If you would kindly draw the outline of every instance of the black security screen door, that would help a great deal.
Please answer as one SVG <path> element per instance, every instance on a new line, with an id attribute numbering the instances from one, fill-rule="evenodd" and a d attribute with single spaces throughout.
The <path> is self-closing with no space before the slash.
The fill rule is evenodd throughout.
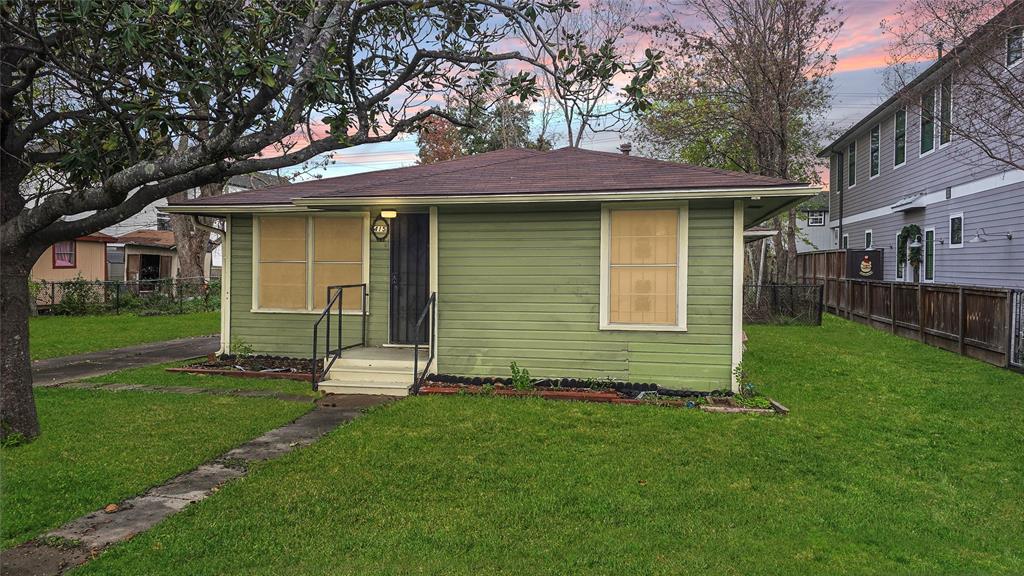
<path id="1" fill-rule="evenodd" d="M 427 343 L 428 322 L 425 320 L 418 335 L 415 331 L 416 322 L 427 302 L 429 290 L 429 222 L 427 214 L 403 214 L 391 221 L 391 239 L 390 340 L 393 344 Z"/>

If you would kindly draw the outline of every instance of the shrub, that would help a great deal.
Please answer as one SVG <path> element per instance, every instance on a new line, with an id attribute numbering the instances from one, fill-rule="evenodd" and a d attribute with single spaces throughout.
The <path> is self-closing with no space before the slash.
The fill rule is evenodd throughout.
<path id="1" fill-rule="evenodd" d="M 518 390 L 531 390 L 534 386 L 529 371 L 524 368 L 520 369 L 515 361 L 510 363 L 511 377 L 511 383 L 514 388 Z"/>

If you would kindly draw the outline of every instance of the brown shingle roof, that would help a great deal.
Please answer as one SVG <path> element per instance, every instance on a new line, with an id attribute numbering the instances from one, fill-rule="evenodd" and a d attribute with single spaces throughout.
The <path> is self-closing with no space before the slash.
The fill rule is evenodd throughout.
<path id="1" fill-rule="evenodd" d="M 375 198 L 437 196 L 612 192 L 701 189 L 728 189 L 791 186 L 802 186 L 802 183 L 736 172 L 575 148 L 564 148 L 547 152 L 523 149 L 506 149 L 428 165 L 420 165 L 303 182 L 186 201 L 179 204 L 198 206 L 290 204 L 292 200 L 302 198 Z"/>
<path id="2" fill-rule="evenodd" d="M 156 247 L 163 248 L 171 248 L 175 246 L 175 239 L 172 231 L 164 230 L 140 229 L 121 236 L 117 240 L 118 242 L 131 245 Z"/>

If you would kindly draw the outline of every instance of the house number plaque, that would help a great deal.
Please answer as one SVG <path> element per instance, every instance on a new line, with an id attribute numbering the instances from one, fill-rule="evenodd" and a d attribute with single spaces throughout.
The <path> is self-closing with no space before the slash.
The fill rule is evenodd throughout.
<path id="1" fill-rule="evenodd" d="M 378 241 L 385 241 L 389 235 L 390 229 L 389 221 L 378 215 L 372 223 L 371 228 L 371 235 Z"/>

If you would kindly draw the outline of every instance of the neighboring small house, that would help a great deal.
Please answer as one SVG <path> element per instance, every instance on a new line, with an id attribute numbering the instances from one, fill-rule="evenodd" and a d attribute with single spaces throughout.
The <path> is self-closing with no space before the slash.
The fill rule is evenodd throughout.
<path id="1" fill-rule="evenodd" d="M 133 274 L 125 274 L 130 271 L 148 276 L 159 266 L 154 258 L 160 256 L 170 256 L 170 260 L 164 260 L 163 266 L 176 278 L 177 262 L 169 214 L 160 212 L 160 208 L 167 205 L 167 198 L 162 198 L 148 205 L 137 213 L 123 221 L 102 230 L 106 234 L 122 238 L 128 237 L 136 248 L 134 253 L 147 256 L 145 264 L 140 261 L 138 269 L 127 265 L 124 247 L 118 244 L 112 245 L 108 252 L 108 266 L 110 278 L 120 280 L 130 279 Z M 223 188 L 226 194 L 288 184 L 287 178 L 261 172 L 231 177 Z M 219 278 L 221 257 L 219 243 L 212 245 L 206 257 L 205 269 L 207 278 Z M 194 198 L 198 196 L 198 189 L 191 189 L 186 192 L 186 198 Z M 211 241 L 220 241 L 212 236 Z M 143 267 L 147 271 L 143 274 Z"/>
<path id="2" fill-rule="evenodd" d="M 567 147 L 546 152 L 521 149 L 500 150 L 444 162 L 311 181 L 171 204 L 167 212 L 213 216 L 226 221 L 221 337 L 222 352 L 241 342 L 257 352 L 309 358 L 315 341 L 322 358 L 327 331 L 331 333 L 331 348 L 363 345 L 343 352 L 319 387 L 334 392 L 404 394 L 413 382 L 414 360 L 419 371 L 477 376 L 507 376 L 512 360 L 538 377 L 604 378 L 699 390 L 730 388 L 742 353 L 743 231 L 818 192 L 804 183 Z M 336 285 L 349 285 L 340 298 L 341 316 L 327 308 Z M 408 346 L 416 344 L 433 351 L 416 360 Z M 320 325 L 314 341 L 314 326 L 326 315 L 332 323 Z"/>
<path id="3" fill-rule="evenodd" d="M 981 48 L 985 53 L 971 54 L 975 35 L 941 57 L 909 83 L 904 90 L 892 96 L 819 153 L 821 157 L 831 156 L 829 227 L 833 236 L 826 248 L 883 249 L 885 281 L 917 281 L 1024 289 L 1024 170 L 1009 169 L 1007 165 L 990 159 L 977 145 L 955 135 L 952 126 L 959 114 L 956 66 L 962 71 L 983 61 L 988 70 L 1018 81 L 1024 94 L 1024 5 L 1016 1 L 996 17 L 1003 24 L 995 30 L 1006 30 L 994 45 Z M 900 256 L 920 246 L 923 261 L 916 271 Z M 1015 134 L 1018 147 L 1024 139 L 1024 130 Z M 1006 122 L 1013 122 L 1014 115 L 1007 110 Z M 996 149 L 1012 149 L 1004 143 Z"/>
<path id="4" fill-rule="evenodd" d="M 72 240 L 59 242 L 50 247 L 42 254 L 33 267 L 30 276 L 33 281 L 58 282 L 79 279 L 101 281 L 106 279 L 105 255 L 107 243 L 114 242 L 115 238 L 102 233 L 95 233 Z"/>
<path id="5" fill-rule="evenodd" d="M 137 230 L 117 238 L 116 242 L 108 247 L 108 260 L 111 264 L 109 274 L 109 279 L 129 282 L 148 281 L 173 278 L 177 277 L 177 256 L 174 249 L 175 243 L 173 231 L 165 230 Z"/>
<path id="6" fill-rule="evenodd" d="M 798 219 L 797 252 L 800 253 L 819 250 L 824 250 L 832 248 L 831 232 L 828 226 L 829 218 L 829 198 L 827 192 L 822 192 L 798 206 Z"/>

